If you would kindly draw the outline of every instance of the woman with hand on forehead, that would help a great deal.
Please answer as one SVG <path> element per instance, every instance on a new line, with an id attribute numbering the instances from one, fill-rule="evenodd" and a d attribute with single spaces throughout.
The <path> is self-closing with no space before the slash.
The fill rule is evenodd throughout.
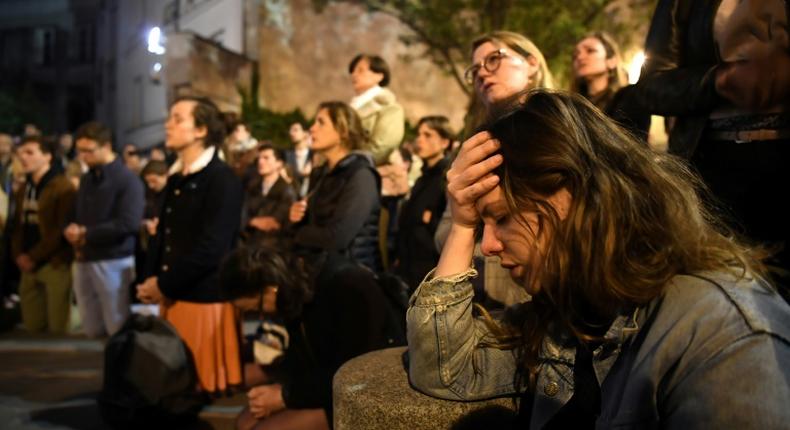
<path id="1" fill-rule="evenodd" d="M 652 152 L 579 95 L 534 90 L 514 109 L 465 142 L 447 174 L 452 226 L 438 264 L 411 298 L 407 317 L 411 383 L 423 393 L 452 400 L 473 400 L 519 395 L 517 428 L 783 428 L 789 420 L 790 308 L 767 281 L 761 251 L 744 245 L 705 205 L 705 188 L 681 159 Z M 481 249 L 485 255 L 496 256 L 518 286 L 532 295 L 532 301 L 509 308 L 498 322 L 482 309 L 476 318 L 472 307 L 474 269 L 470 269 L 477 225 L 484 223 Z M 759 397 L 747 394 L 760 387 Z"/>

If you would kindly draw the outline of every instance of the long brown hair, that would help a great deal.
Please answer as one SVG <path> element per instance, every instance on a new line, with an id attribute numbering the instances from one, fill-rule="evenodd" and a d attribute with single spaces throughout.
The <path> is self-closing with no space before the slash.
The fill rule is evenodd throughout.
<path id="1" fill-rule="evenodd" d="M 371 142 L 367 132 L 362 125 L 361 120 L 355 110 L 345 103 L 338 101 L 328 101 L 319 104 L 317 111 L 324 109 L 326 110 L 334 128 L 340 136 L 342 145 L 351 151 L 366 150 L 370 148 Z"/>
<path id="2" fill-rule="evenodd" d="M 519 98 L 523 103 L 487 128 L 500 143 L 504 162 L 497 170 L 511 214 L 533 211 L 538 214 L 538 228 L 529 234 L 539 237 L 545 234 L 546 246 L 537 267 L 532 268 L 530 282 L 537 282 L 540 288 L 525 312 L 519 312 L 498 336 L 509 346 L 516 344 L 522 375 L 533 381 L 543 340 L 554 328 L 570 333 L 582 342 L 598 340 L 616 315 L 647 303 L 661 294 L 674 276 L 709 270 L 734 272 L 738 276 L 765 276 L 760 250 L 745 246 L 709 207 L 705 186 L 684 161 L 671 155 L 655 153 L 609 119 L 585 99 L 576 94 L 538 90 Z M 563 221 L 546 199 L 564 188 L 572 195 L 570 207 Z"/>

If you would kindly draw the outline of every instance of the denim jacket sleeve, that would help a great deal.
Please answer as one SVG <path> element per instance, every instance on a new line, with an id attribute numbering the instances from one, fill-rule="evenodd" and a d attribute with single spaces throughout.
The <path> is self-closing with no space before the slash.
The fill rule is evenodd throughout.
<path id="1" fill-rule="evenodd" d="M 452 400 L 479 400 L 512 394 L 515 392 L 514 387 L 515 359 L 512 351 L 480 346 L 480 340 L 489 339 L 490 332 L 482 321 L 472 316 L 473 288 L 469 279 L 478 275 L 474 269 L 448 277 L 434 278 L 432 271 L 411 298 L 407 316 L 407 329 L 409 352 L 409 375 L 412 385 L 420 391 L 432 396 Z"/>

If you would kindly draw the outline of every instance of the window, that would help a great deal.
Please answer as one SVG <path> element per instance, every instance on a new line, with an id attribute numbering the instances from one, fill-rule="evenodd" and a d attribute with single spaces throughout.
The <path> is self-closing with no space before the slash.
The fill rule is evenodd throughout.
<path id="1" fill-rule="evenodd" d="M 36 65 L 48 66 L 54 64 L 55 34 L 56 36 L 55 30 L 51 28 L 38 28 L 34 30 L 33 37 L 33 60 Z"/>

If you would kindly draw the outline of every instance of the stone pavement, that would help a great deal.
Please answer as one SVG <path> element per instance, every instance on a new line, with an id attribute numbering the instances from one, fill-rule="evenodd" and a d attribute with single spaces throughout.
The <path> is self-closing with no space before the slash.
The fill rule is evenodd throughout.
<path id="1" fill-rule="evenodd" d="M 109 429 L 100 418 L 95 398 L 101 387 L 103 355 L 103 342 L 78 336 L 33 335 L 19 330 L 0 333 L 0 429 L 7 430 L 71 429 L 92 430 Z M 200 415 L 200 422 L 194 426 L 198 429 L 232 429 L 235 416 L 246 400 L 242 393 L 232 397 L 221 399 L 206 407 Z"/>

